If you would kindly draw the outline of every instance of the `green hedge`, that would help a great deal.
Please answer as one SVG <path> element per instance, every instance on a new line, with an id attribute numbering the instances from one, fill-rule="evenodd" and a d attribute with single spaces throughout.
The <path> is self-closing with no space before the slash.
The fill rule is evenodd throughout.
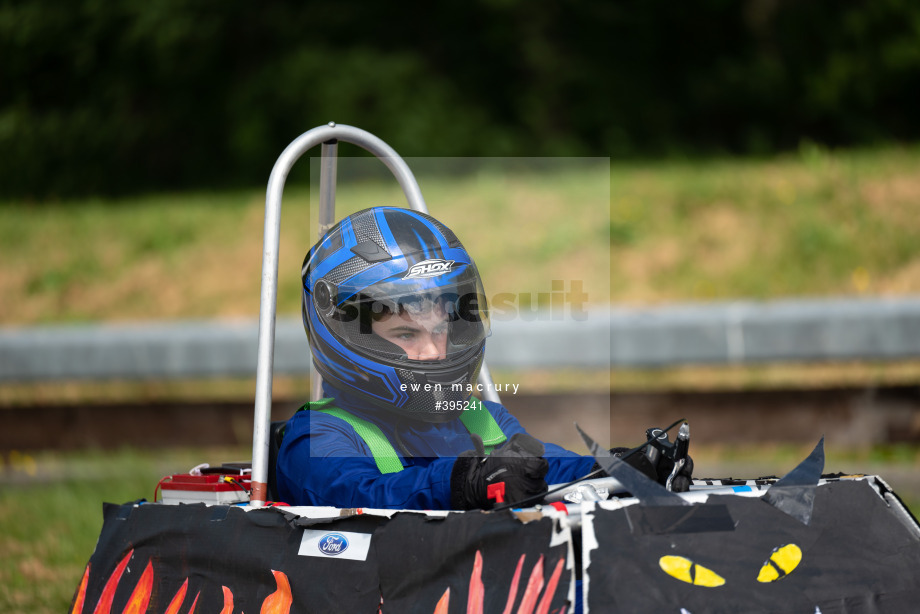
<path id="1" fill-rule="evenodd" d="M 747 0 L 733 0 L 533 3 L 520 0 L 385 3 L 350 0 L 299 2 L 224 0 L 2 0 L 0 14 L 0 196 L 31 198 L 262 184 L 281 149 L 302 131 L 331 120 L 358 126 L 377 134 L 404 155 L 595 155 L 619 157 L 774 152 L 798 146 L 804 139 L 832 146 L 915 140 L 920 134 L 920 4 L 911 0 Z"/>

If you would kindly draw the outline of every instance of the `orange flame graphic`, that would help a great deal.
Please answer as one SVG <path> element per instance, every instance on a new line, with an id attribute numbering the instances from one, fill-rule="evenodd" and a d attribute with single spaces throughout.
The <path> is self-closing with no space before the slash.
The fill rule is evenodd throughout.
<path id="1" fill-rule="evenodd" d="M 474 566 L 471 575 L 467 605 L 467 614 L 483 614 L 484 586 L 482 582 L 481 575 L 483 564 L 481 553 L 477 550 L 474 561 Z"/>
<path id="2" fill-rule="evenodd" d="M 280 571 L 272 570 L 278 589 L 266 598 L 263 602 L 261 609 L 261 614 L 288 614 L 293 601 L 289 581 L 286 575 Z"/>
<path id="3" fill-rule="evenodd" d="M 179 609 L 184 601 L 186 596 L 188 585 L 188 579 L 186 579 L 167 607 L 164 614 L 179 614 Z"/>
<path id="4" fill-rule="evenodd" d="M 549 608 L 557 590 L 564 567 L 564 557 L 558 560 L 548 583 L 544 584 L 544 556 L 541 554 L 531 573 L 516 614 L 549 614 Z M 485 587 L 481 578 L 483 566 L 481 551 L 477 550 L 470 578 L 467 606 L 467 614 L 483 614 Z M 526 555 L 522 554 L 519 559 L 509 588 L 507 602 L 502 614 L 511 614 L 517 595 L 519 582 Z M 449 609 L 450 587 L 448 587 L 442 595 L 435 607 L 433 614 L 447 614 Z M 568 606 L 563 606 L 557 614 L 565 614 Z"/>
<path id="5" fill-rule="evenodd" d="M 150 600 L 153 583 L 153 569 L 152 564 L 149 560 L 147 565 L 140 579 L 132 592 L 127 604 L 123 610 L 123 614 L 145 614 Z"/>
<path id="6" fill-rule="evenodd" d="M 146 566 L 123 609 L 121 614 L 146 614 L 154 591 L 155 575 L 152 561 L 148 560 Z M 289 579 L 283 572 L 271 570 L 277 587 L 275 591 L 264 599 L 261 608 L 261 614 L 289 614 L 293 601 Z M 133 548 L 122 559 L 106 582 L 93 614 L 110 614 L 116 591 L 133 555 Z M 80 614 L 84 608 L 86 591 L 90 574 L 90 565 L 87 564 L 71 610 L 71 614 Z M 188 592 L 189 579 L 187 577 L 165 609 L 163 614 L 179 614 Z M 234 596 L 230 588 L 222 585 L 223 597 L 223 608 L 220 614 L 233 614 Z M 194 614 L 201 591 L 196 594 L 187 614 Z"/>
<path id="7" fill-rule="evenodd" d="M 516 597 L 520 577 L 523 565 L 526 555 L 521 554 L 509 590 L 508 598 L 503 614 L 510 614 Z"/>
<path id="8" fill-rule="evenodd" d="M 227 586 L 222 586 L 224 600 L 224 604 L 220 614 L 232 614 L 233 610 L 233 595 L 231 590 Z"/>
<path id="9" fill-rule="evenodd" d="M 450 586 L 445 591 L 435 607 L 434 614 L 448 614 L 449 603 L 450 593 Z"/>
<path id="10" fill-rule="evenodd" d="M 541 554 L 533 569 L 527 585 L 520 605 L 518 609 L 518 614 L 532 614 L 538 598 L 544 584 L 543 575 L 543 566 L 544 556 Z"/>
<path id="11" fill-rule="evenodd" d="M 90 569 L 90 565 L 87 564 L 81 581 L 78 590 L 71 612 L 71 614 L 78 614 L 82 612 L 85 599 L 85 595 L 89 577 Z"/>
<path id="12" fill-rule="evenodd" d="M 553 596 L 557 588 L 560 577 L 563 570 L 563 560 L 560 558 L 555 567 L 552 575 L 547 585 L 542 599 L 536 610 L 536 614 L 548 614 L 552 599 Z M 564 614 L 565 610 L 564 608 L 561 614 Z"/>
<path id="13" fill-rule="evenodd" d="M 133 554 L 133 548 L 124 557 L 118 565 L 106 583 L 94 610 L 94 614 L 110 614 L 111 607 L 118 584 Z"/>

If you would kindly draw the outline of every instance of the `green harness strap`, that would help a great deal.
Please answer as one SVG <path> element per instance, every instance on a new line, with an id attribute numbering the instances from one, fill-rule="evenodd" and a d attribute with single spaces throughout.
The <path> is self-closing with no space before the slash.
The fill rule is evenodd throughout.
<path id="1" fill-rule="evenodd" d="M 398 472 L 404 468 L 394 447 L 376 425 L 332 405 L 333 400 L 329 397 L 319 401 L 307 403 L 302 409 L 318 411 L 341 419 L 350 425 L 369 448 L 380 472 L 384 474 Z M 489 411 L 477 399 L 471 398 L 471 408 L 462 412 L 460 420 L 471 434 L 477 434 L 482 438 L 486 453 L 491 453 L 495 447 L 506 441 L 506 437 Z"/>
<path id="2" fill-rule="evenodd" d="M 477 434 L 482 438 L 486 453 L 489 454 L 499 445 L 505 442 L 507 438 L 490 412 L 481 403 L 477 398 L 471 396 L 471 401 L 474 407 L 461 413 L 460 420 L 471 434 Z"/>
<path id="3" fill-rule="evenodd" d="M 375 424 L 357 417 L 337 407 L 329 406 L 321 408 L 315 410 L 342 419 L 350 425 L 370 449 L 379 470 L 382 474 L 393 473 L 401 471 L 403 466 L 394 448 Z"/>

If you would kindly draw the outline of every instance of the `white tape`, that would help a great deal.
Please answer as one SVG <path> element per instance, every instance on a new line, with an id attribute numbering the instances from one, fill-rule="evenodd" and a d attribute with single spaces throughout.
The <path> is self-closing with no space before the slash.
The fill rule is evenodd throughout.
<path id="1" fill-rule="evenodd" d="M 324 558 L 331 558 L 365 561 L 369 551 L 372 535 L 370 534 L 329 530 L 312 530 L 306 529 L 303 534 L 298 554 L 302 556 L 310 556 Z"/>

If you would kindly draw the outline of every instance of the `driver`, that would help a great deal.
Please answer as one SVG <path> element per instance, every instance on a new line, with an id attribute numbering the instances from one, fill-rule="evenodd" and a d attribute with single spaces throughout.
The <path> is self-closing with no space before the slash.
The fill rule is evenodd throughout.
<path id="1" fill-rule="evenodd" d="M 323 400 L 306 404 L 288 421 L 278 456 L 276 477 L 279 499 L 295 505 L 405 509 L 488 509 L 498 501 L 517 501 L 546 492 L 548 483 L 569 482 L 593 472 L 595 460 L 533 438 L 502 405 L 472 397 L 490 329 L 486 298 L 474 262 L 452 231 L 428 215 L 402 208 L 380 207 L 361 211 L 341 220 L 307 253 L 302 270 L 302 314 L 316 369 L 323 379 Z"/>

